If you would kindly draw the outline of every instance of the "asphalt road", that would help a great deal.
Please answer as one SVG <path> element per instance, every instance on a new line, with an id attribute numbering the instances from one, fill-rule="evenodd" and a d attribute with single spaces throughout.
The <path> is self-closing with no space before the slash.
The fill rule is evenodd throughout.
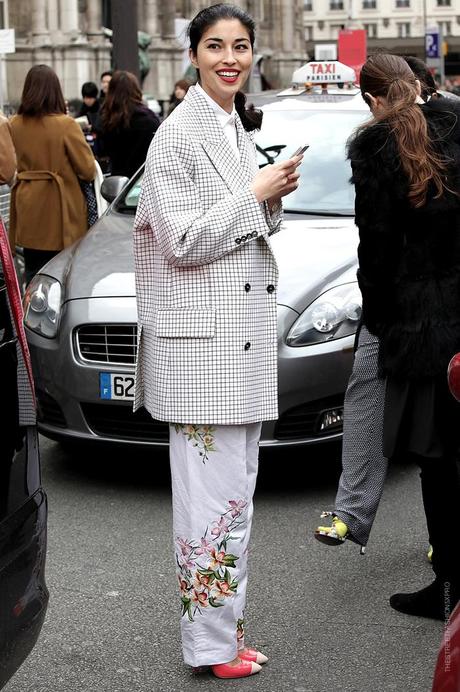
<path id="1" fill-rule="evenodd" d="M 4 692 L 170 692 L 241 689 L 262 692 L 429 692 L 443 623 L 400 615 L 389 608 L 388 597 L 395 591 L 420 587 L 431 581 L 431 569 L 426 559 L 427 543 L 416 467 L 396 466 L 391 471 L 367 554 L 363 557 L 352 543 L 336 548 L 319 545 L 311 535 L 322 509 L 331 508 L 338 474 L 337 451 L 305 451 L 262 454 L 253 533 L 247 617 L 247 639 L 271 657 L 259 675 L 240 681 L 220 681 L 207 674 L 195 676 L 182 664 L 179 639 L 178 598 L 171 551 L 171 518 L 168 463 L 165 453 L 141 453 L 134 450 L 88 449 L 71 454 L 58 444 L 42 439 L 43 476 L 49 499 L 49 545 L 47 578 L 51 596 L 48 615 L 38 646 Z"/>

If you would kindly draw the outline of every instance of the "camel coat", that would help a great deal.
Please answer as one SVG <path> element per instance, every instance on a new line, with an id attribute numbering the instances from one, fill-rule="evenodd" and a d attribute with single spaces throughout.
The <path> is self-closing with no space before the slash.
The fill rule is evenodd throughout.
<path id="1" fill-rule="evenodd" d="M 4 117 L 0 115 L 0 184 L 12 184 L 16 170 L 16 157 L 14 147 L 11 136 L 11 129 L 8 120 Z"/>
<path id="2" fill-rule="evenodd" d="M 58 251 L 70 245 L 84 234 L 88 229 L 86 203 L 78 178 L 88 182 L 95 178 L 95 164 L 93 155 L 78 124 L 69 115 L 55 114 L 37 118 L 18 115 L 11 119 L 11 130 L 17 158 L 17 179 L 12 191 L 10 217 L 10 241 L 13 251 L 16 244 L 29 249 Z"/>

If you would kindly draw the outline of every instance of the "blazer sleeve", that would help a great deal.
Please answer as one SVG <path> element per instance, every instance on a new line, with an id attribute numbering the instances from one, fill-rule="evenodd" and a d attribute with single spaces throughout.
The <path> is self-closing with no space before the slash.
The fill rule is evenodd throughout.
<path id="1" fill-rule="evenodd" d="M 14 145 L 12 140 L 10 124 L 6 118 L 0 117 L 0 184 L 12 184 L 16 171 L 16 157 Z"/>
<path id="2" fill-rule="evenodd" d="M 80 127 L 70 116 L 66 122 L 66 127 L 64 143 L 66 152 L 73 168 L 77 176 L 84 181 L 91 182 L 95 177 L 96 173 L 95 164 L 95 160 L 91 150 L 85 139 Z"/>
<path id="3" fill-rule="evenodd" d="M 283 209 L 281 201 L 278 201 L 273 207 L 271 211 L 270 210 L 267 202 L 264 202 L 264 211 L 268 228 L 269 228 L 269 234 L 270 236 L 280 231 L 283 215 Z"/>
<path id="4" fill-rule="evenodd" d="M 168 262 L 175 266 L 196 266 L 210 263 L 231 252 L 236 251 L 244 244 L 261 235 L 266 236 L 269 230 L 264 210 L 249 187 L 226 195 L 211 206 L 201 199 L 193 178 L 194 170 L 194 155 L 193 146 L 183 131 L 174 125 L 165 128 L 166 123 L 158 131 L 149 150 L 141 193 L 134 228 L 135 235 L 153 231 L 161 251 Z M 209 185 L 214 184 L 210 175 Z"/>

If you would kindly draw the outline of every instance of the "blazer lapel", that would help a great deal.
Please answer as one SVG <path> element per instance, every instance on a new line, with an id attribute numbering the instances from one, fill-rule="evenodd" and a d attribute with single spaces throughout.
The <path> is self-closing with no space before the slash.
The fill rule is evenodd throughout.
<path id="1" fill-rule="evenodd" d="M 199 131 L 197 135 L 206 154 L 213 166 L 232 192 L 236 192 L 246 185 L 251 173 L 249 146 L 245 133 L 238 115 L 236 115 L 236 122 L 238 142 L 240 153 L 239 160 L 215 115 L 204 98 L 192 86 L 188 91 L 186 96 L 187 104 L 191 107 L 190 120 L 199 123 Z"/>

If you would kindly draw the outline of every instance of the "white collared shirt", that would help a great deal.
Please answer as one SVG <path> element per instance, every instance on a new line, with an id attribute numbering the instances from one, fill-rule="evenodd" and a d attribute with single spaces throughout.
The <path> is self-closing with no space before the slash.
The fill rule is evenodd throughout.
<path id="1" fill-rule="evenodd" d="M 215 114 L 227 137 L 232 148 L 235 152 L 239 160 L 240 154 L 238 147 L 237 134 L 235 120 L 236 110 L 234 105 L 231 113 L 226 112 L 222 107 L 209 96 L 201 86 L 197 83 L 195 86 L 199 93 L 204 96 Z"/>

